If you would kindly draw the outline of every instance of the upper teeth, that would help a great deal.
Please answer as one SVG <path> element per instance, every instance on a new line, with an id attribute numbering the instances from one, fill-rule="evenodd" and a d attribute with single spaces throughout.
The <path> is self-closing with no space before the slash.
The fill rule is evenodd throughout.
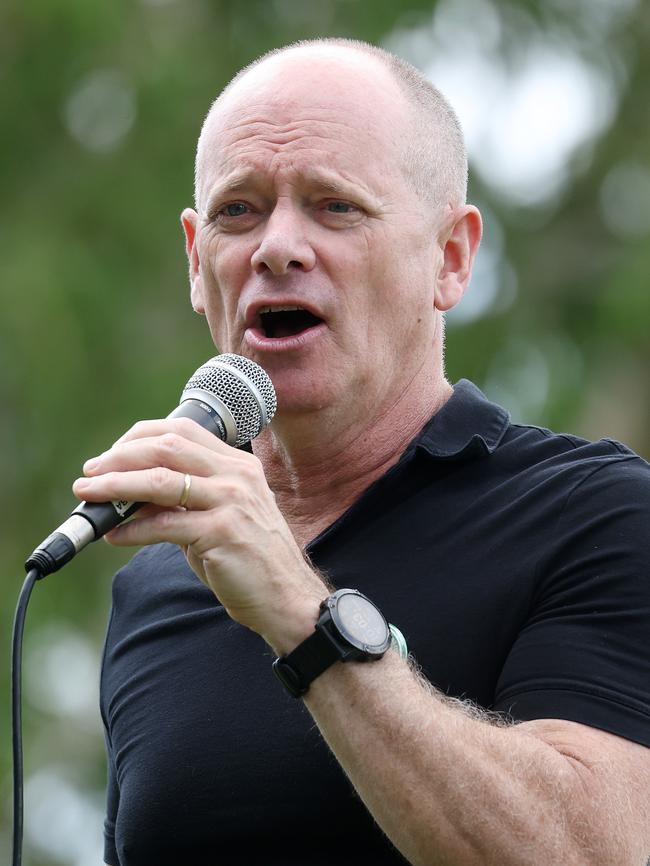
<path id="1" fill-rule="evenodd" d="M 266 313 L 284 311 L 293 311 L 305 309 L 299 306 L 291 305 L 280 306 L 279 304 L 274 306 L 268 306 L 260 308 L 259 313 L 260 315 Z"/>

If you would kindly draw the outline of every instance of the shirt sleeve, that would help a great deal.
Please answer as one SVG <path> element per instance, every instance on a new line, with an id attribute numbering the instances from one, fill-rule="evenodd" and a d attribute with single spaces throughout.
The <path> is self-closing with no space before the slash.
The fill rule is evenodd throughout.
<path id="1" fill-rule="evenodd" d="M 106 811 L 104 822 L 104 863 L 110 866 L 120 866 L 120 860 L 117 852 L 115 840 L 116 825 L 120 799 L 120 794 L 113 748 L 110 733 L 105 701 L 106 696 L 104 679 L 106 659 L 114 613 L 114 605 L 111 610 L 103 651 L 100 678 L 99 707 L 104 729 L 104 733 L 107 763 Z"/>
<path id="2" fill-rule="evenodd" d="M 650 465 L 636 456 L 620 455 L 618 459 L 599 465 L 570 492 L 550 533 L 544 534 L 543 549 L 538 563 L 536 591 L 529 617 L 510 651 L 498 681 L 493 708 L 519 721 L 543 718 L 559 718 L 586 724 L 650 746 Z M 540 539 L 529 539 L 532 545 L 540 544 Z"/>
<path id="3" fill-rule="evenodd" d="M 104 862 L 110 866 L 121 866 L 115 843 L 115 835 L 116 821 L 119 804 L 119 788 L 116 776 L 115 764 L 108 735 L 104 736 L 106 741 L 107 763 L 108 771 L 106 801 L 106 814 L 104 822 Z"/>

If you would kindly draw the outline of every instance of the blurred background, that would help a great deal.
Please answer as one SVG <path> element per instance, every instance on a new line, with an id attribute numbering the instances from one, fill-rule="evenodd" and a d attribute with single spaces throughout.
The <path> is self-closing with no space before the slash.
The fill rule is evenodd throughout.
<path id="1" fill-rule="evenodd" d="M 9 861 L 11 815 L 9 704 L 9 635 L 26 556 L 74 507 L 70 487 L 84 459 L 101 451 L 138 418 L 167 415 L 192 371 L 215 352 L 204 321 L 191 312 L 179 213 L 192 199 L 194 145 L 211 100 L 237 69 L 268 49 L 298 39 L 332 34 L 368 40 L 389 48 L 424 70 L 456 106 L 467 136 L 472 176 L 470 198 L 484 213 L 487 231 L 470 291 L 448 319 L 447 367 L 452 382 L 466 375 L 519 419 L 596 438 L 612 435 L 650 457 L 650 394 L 648 388 L 650 301 L 650 3 L 637 0 L 475 0 L 279 0 L 8 0 L 0 12 L 1 127 L 0 146 L 0 479 L 4 504 L 0 528 L 2 667 L 0 678 L 0 860 Z M 100 543 L 35 587 L 26 623 L 24 687 L 25 778 L 26 782 L 25 866 L 88 866 L 102 861 L 104 751 L 97 699 L 102 642 L 110 603 L 111 575 L 129 555 Z"/>

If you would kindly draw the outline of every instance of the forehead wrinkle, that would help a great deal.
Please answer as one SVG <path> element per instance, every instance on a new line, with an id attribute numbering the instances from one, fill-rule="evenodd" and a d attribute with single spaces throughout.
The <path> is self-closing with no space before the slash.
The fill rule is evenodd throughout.
<path id="1" fill-rule="evenodd" d="M 309 146 L 313 138 L 327 143 L 336 140 L 348 141 L 352 138 L 376 138 L 369 124 L 349 123 L 339 118 L 325 118 L 303 117 L 293 119 L 284 123 L 274 122 L 264 119 L 239 119 L 215 132 L 223 139 L 222 148 L 230 147 L 243 142 L 266 144 L 271 147 L 278 147 L 284 145 L 305 142 L 305 146 Z M 391 132 L 388 138 L 389 143 L 396 144 L 398 139 Z"/>
<path id="2" fill-rule="evenodd" d="M 374 187 L 369 186 L 359 172 L 357 161 L 358 151 L 363 148 L 357 128 L 342 122 L 319 122 L 330 134 L 323 134 L 323 130 L 305 129 L 301 122 L 277 123 L 244 120 L 234 124 L 232 129 L 222 131 L 222 136 L 230 132 L 225 142 L 214 141 L 217 136 L 213 134 L 211 151 L 214 158 L 210 160 L 207 145 L 204 149 L 203 188 L 210 189 L 206 211 L 210 210 L 213 201 L 225 192 L 236 192 L 249 187 L 270 186 L 269 175 L 292 173 L 307 184 L 338 195 L 352 195 L 360 190 L 376 204 L 393 170 L 387 169 L 376 174 Z M 336 149 L 337 140 L 350 142 L 349 130 L 354 131 L 358 145 L 353 148 Z M 394 165 L 396 170 L 402 160 L 396 159 Z M 334 129 L 339 133 L 335 139 L 331 134 Z M 256 130 L 251 132 L 251 124 Z"/>
<path id="3" fill-rule="evenodd" d="M 244 142 L 268 144 L 270 146 L 297 143 L 303 138 L 308 146 L 310 138 L 320 138 L 326 142 L 333 140 L 349 141 L 364 138 L 374 141 L 381 139 L 401 152 L 404 145 L 404 126 L 398 120 L 389 126 L 379 121 L 378 112 L 364 111 L 361 119 L 358 110 L 342 112 L 340 106 L 333 108 L 298 104 L 289 108 L 285 105 L 282 110 L 292 112 L 290 119 L 281 121 L 269 117 L 269 106 L 262 103 L 258 106 L 247 106 L 238 112 L 233 109 L 216 113 L 202 134 L 199 143 L 199 161 L 204 162 L 208 152 L 215 149 L 222 150 Z M 354 120 L 347 121 L 347 115 Z"/>
<path id="4" fill-rule="evenodd" d="M 201 136 L 197 163 L 198 197 L 205 201 L 204 190 L 213 186 L 212 180 L 224 167 L 245 157 L 252 151 L 259 156 L 261 149 L 277 155 L 288 148 L 300 151 L 312 149 L 319 152 L 319 162 L 337 160 L 340 168 L 341 159 L 352 158 L 353 175 L 356 167 L 354 159 L 367 145 L 371 151 L 379 139 L 386 144 L 382 149 L 384 168 L 380 174 L 387 178 L 394 170 L 405 169 L 405 141 L 409 124 L 405 103 L 391 106 L 394 123 L 386 124 L 383 111 L 373 110 L 374 101 L 351 103 L 347 108 L 340 103 L 347 101 L 345 91 L 337 95 L 337 103 L 328 105 L 305 100 L 303 91 L 289 96 L 285 91 L 280 95 L 265 88 L 249 94 L 249 98 L 242 106 L 241 94 L 231 94 L 225 105 L 215 106 L 210 123 L 206 124 Z M 340 152 L 335 150 L 338 143 L 346 145 Z M 353 176 L 352 183 L 361 179 Z M 315 99 L 326 99 L 315 94 Z"/>

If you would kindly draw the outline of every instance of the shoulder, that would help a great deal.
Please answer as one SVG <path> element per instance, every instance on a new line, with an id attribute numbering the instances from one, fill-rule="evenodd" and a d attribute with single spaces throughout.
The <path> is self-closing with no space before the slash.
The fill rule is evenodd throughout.
<path id="1" fill-rule="evenodd" d="M 521 483 L 520 493 L 548 484 L 552 487 L 556 502 L 594 474 L 603 471 L 605 475 L 622 473 L 627 479 L 631 476 L 643 487 L 650 478 L 650 465 L 627 446 L 610 438 L 590 441 L 570 433 L 556 432 L 538 425 L 514 423 L 506 409 L 493 402 L 468 380 L 460 380 L 455 386 L 451 399 L 431 420 L 417 439 L 416 444 L 434 458 L 454 461 L 458 465 L 467 467 L 475 481 L 482 480 L 491 487 L 496 483 L 511 482 L 508 492 L 512 493 Z"/>
<path id="2" fill-rule="evenodd" d="M 650 464 L 627 446 L 613 439 L 605 438 L 595 441 L 590 441 L 568 433 L 557 433 L 545 428 L 532 425 L 510 424 L 496 452 L 500 461 L 532 475 L 540 482 L 553 482 L 559 494 L 561 490 L 567 498 L 596 491 L 609 494 L 627 492 L 629 484 L 633 486 L 635 492 L 650 503 Z"/>
<path id="3" fill-rule="evenodd" d="M 590 463 L 595 460 L 604 461 L 619 461 L 636 460 L 650 469 L 650 465 L 642 458 L 626 445 L 614 439 L 605 437 L 597 440 L 589 440 L 571 433 L 554 431 L 542 426 L 510 422 L 499 445 L 503 448 L 514 448 L 534 456 L 547 458 L 564 455 L 566 460 L 577 465 Z"/>
<path id="4" fill-rule="evenodd" d="M 589 556 L 592 563 L 607 550 L 618 560 L 619 568 L 605 568 L 605 562 L 600 562 L 598 573 L 621 571 L 620 564 L 626 559 L 635 561 L 635 571 L 640 571 L 644 559 L 650 556 L 650 534 L 646 531 L 650 518 L 650 463 L 623 444 L 613 439 L 589 441 L 567 433 L 558 434 L 541 427 L 512 424 L 504 437 L 499 452 L 499 459 L 503 464 L 516 466 L 517 489 L 544 517 L 547 561 L 556 554 L 574 559 L 579 550 L 582 557 Z"/>

